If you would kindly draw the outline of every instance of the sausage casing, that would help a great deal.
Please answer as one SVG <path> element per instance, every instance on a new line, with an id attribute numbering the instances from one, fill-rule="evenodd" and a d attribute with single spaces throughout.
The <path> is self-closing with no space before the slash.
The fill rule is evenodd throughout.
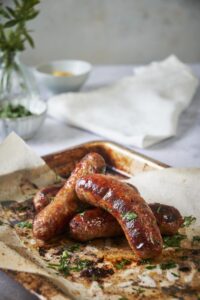
<path id="1" fill-rule="evenodd" d="M 117 221 L 111 214 L 104 210 L 100 208 L 93 208 L 85 211 L 76 215 L 72 219 L 69 224 L 70 230 L 70 236 L 74 239 L 78 241 L 87 241 L 98 238 L 115 237 L 123 234 L 122 228 Z M 183 219 L 178 210 L 174 207 L 162 204 L 157 203 L 149 204 L 149 205 L 155 217 L 160 231 L 162 235 L 171 235 L 175 234 L 183 223 Z"/>
<path id="2" fill-rule="evenodd" d="M 106 210 L 115 217 L 122 228 L 128 241 L 130 246 L 136 254 L 138 256 L 142 258 L 148 258 L 158 256 L 162 251 L 162 238 L 154 216 L 150 208 L 141 196 L 130 186 L 111 177 L 98 174 L 84 176 L 76 182 L 76 192 L 80 200 L 87 202 L 95 206 L 100 207 Z"/>
<path id="3" fill-rule="evenodd" d="M 76 212 L 78 208 L 78 201 L 75 189 L 76 180 L 82 176 L 93 173 L 100 173 L 104 172 L 106 167 L 105 162 L 102 156 L 96 153 L 89 153 L 78 163 L 71 175 L 65 184 L 60 190 L 55 197 L 53 201 L 37 214 L 34 220 L 33 225 L 33 235 L 38 239 L 46 241 L 52 238 L 63 231 L 70 220 Z"/>

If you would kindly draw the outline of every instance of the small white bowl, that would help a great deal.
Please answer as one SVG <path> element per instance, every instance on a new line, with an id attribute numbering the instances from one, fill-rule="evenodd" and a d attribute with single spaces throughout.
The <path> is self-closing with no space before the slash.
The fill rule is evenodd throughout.
<path id="1" fill-rule="evenodd" d="M 92 67 L 90 63 L 84 61 L 76 60 L 61 60 L 59 61 L 54 61 L 44 64 L 39 65 L 34 68 L 34 72 L 37 82 L 41 89 L 46 89 L 50 91 L 55 94 L 67 92 L 72 91 L 78 91 L 85 82 L 89 75 L 91 71 Z M 57 76 L 53 75 L 53 72 L 69 72 L 73 74 L 72 76 Z"/>
<path id="2" fill-rule="evenodd" d="M 41 126 L 44 121 L 45 117 L 46 117 L 47 107 L 46 103 L 37 99 L 33 98 L 34 99 L 17 99 L 13 101 L 12 102 L 13 105 L 21 104 L 22 105 L 28 109 L 34 115 L 24 117 L 16 118 L 0 118 L 0 133 L 5 137 L 10 133 L 14 131 L 16 133 L 21 137 L 24 139 L 29 139 L 33 137 L 37 132 Z"/>

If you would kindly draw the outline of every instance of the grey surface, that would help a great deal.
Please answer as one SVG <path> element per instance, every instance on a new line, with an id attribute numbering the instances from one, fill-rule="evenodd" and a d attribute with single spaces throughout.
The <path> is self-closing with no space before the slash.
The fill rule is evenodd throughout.
<path id="1" fill-rule="evenodd" d="M 178 125 L 177 135 L 147 149 L 132 148 L 137 151 L 172 166 L 179 167 L 200 167 L 200 86 L 190 106 L 182 115 Z M 43 155 L 68 148 L 79 144 L 85 142 L 98 139 L 104 139 L 100 137 L 88 132 L 74 128 L 58 122 L 52 119 L 47 118 L 44 125 L 35 137 L 27 143 L 40 155 Z M 100 66 L 95 68 L 87 84 L 84 89 L 86 90 L 90 90 L 112 82 L 124 76 L 133 74 L 132 73 L 133 66 Z M 200 65 L 194 65 L 193 69 L 196 75 L 200 78 Z"/>
<path id="2" fill-rule="evenodd" d="M 147 63 L 156 59 L 162 59 L 172 53 L 176 54 L 181 60 L 189 63 L 200 62 L 200 0 L 194 0 L 91 0 L 42 0 L 40 6 L 40 14 L 37 19 L 33 21 L 30 27 L 35 31 L 33 35 L 36 47 L 34 50 L 29 50 L 23 53 L 23 57 L 26 63 L 35 64 L 50 60 L 71 58 L 76 59 L 78 58 L 101 64 L 105 63 L 110 64 L 136 64 Z"/>
<path id="3" fill-rule="evenodd" d="M 0 300 L 36 300 L 40 299 L 36 296 L 27 291 L 25 288 L 10 277 L 7 274 L 0 270 Z"/>

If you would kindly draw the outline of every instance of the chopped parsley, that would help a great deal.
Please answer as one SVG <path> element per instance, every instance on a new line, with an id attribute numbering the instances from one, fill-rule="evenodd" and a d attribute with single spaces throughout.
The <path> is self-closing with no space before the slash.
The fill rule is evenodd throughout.
<path id="1" fill-rule="evenodd" d="M 159 206 L 156 211 L 158 214 L 160 212 L 161 208 L 161 206 Z"/>
<path id="2" fill-rule="evenodd" d="M 16 118 L 25 117 L 33 115 L 33 114 L 22 105 L 19 105 L 15 106 L 11 104 L 7 104 L 0 107 L 0 118 Z"/>
<path id="3" fill-rule="evenodd" d="M 76 243 L 77 244 L 74 244 L 68 247 L 67 250 L 67 251 L 74 252 L 80 249 L 80 244 Z"/>
<path id="4" fill-rule="evenodd" d="M 150 270 L 154 269 L 158 266 L 154 265 L 150 265 L 145 267 L 147 268 L 145 269 Z"/>
<path id="5" fill-rule="evenodd" d="M 152 262 L 152 258 L 146 258 L 141 260 L 138 262 L 141 264 L 150 264 Z"/>
<path id="6" fill-rule="evenodd" d="M 180 244 L 182 240 L 186 239 L 186 235 L 180 234 L 178 233 L 172 236 L 167 236 L 163 237 L 164 247 L 164 248 L 171 247 L 180 247 Z"/>
<path id="7" fill-rule="evenodd" d="M 175 277 L 179 278 L 180 276 L 177 274 L 173 272 L 170 273 Z"/>
<path id="8" fill-rule="evenodd" d="M 186 216 L 184 217 L 184 221 L 181 227 L 188 227 L 193 223 L 196 221 L 196 217 L 189 215 L 191 216 Z"/>
<path id="9" fill-rule="evenodd" d="M 125 297 L 121 297 L 119 298 L 117 299 L 119 300 L 129 300 Z"/>
<path id="10" fill-rule="evenodd" d="M 32 227 L 32 223 L 31 223 L 28 221 L 24 221 L 17 223 L 17 226 L 21 228 L 26 228 L 31 229 Z"/>
<path id="11" fill-rule="evenodd" d="M 126 222 L 127 220 L 128 222 L 136 219 L 137 218 L 137 214 L 133 212 L 129 211 L 130 212 L 123 213 L 122 215 L 125 220 L 126 218 Z"/>
<path id="12" fill-rule="evenodd" d="M 199 243 L 200 241 L 200 236 L 193 236 L 192 243 L 193 245 L 195 242 Z"/>
<path id="13" fill-rule="evenodd" d="M 4 224 L 3 221 L 0 220 L 0 226 Z"/>
<path id="14" fill-rule="evenodd" d="M 90 266 L 93 262 L 89 260 L 85 259 L 86 260 L 76 259 L 76 260 L 72 262 L 70 261 L 71 255 L 67 250 L 64 250 L 61 256 L 58 264 L 54 264 L 50 263 L 49 262 L 48 267 L 54 269 L 67 276 L 68 275 L 70 274 L 70 271 L 74 271 L 77 272 L 81 271 L 86 268 Z"/>
<path id="15" fill-rule="evenodd" d="M 116 269 L 118 269 L 119 270 L 125 268 L 123 267 L 131 263 L 131 261 L 126 259 L 122 259 L 121 261 L 115 264 Z"/>
<path id="16" fill-rule="evenodd" d="M 161 269 L 164 270 L 175 268 L 176 268 L 177 265 L 176 264 L 174 261 L 168 261 L 168 262 L 160 264 Z"/>

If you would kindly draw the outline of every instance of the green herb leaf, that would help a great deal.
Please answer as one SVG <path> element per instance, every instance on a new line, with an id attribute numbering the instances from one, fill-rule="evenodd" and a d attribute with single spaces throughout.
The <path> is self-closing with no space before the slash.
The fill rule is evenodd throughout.
<path id="1" fill-rule="evenodd" d="M 150 265 L 145 267 L 147 268 L 145 269 L 151 270 L 156 268 L 158 266 L 154 265 Z"/>
<path id="2" fill-rule="evenodd" d="M 33 115 L 32 113 L 23 106 L 21 105 L 13 106 L 12 104 L 8 104 L 6 105 L 0 106 L 0 118 L 17 118 L 29 116 Z"/>
<path id="3" fill-rule="evenodd" d="M 128 265 L 132 262 L 131 261 L 126 259 L 122 259 L 121 261 L 115 264 L 116 269 L 118 269 L 119 270 L 124 268 L 124 266 Z"/>
<path id="4" fill-rule="evenodd" d="M 196 221 L 196 217 L 192 216 L 185 216 L 184 219 L 184 221 L 181 227 L 188 227 L 193 223 Z"/>
<path id="5" fill-rule="evenodd" d="M 139 261 L 139 264 L 149 264 L 153 261 L 152 260 L 151 258 L 145 258 L 147 259 L 143 259 Z"/>
<path id="6" fill-rule="evenodd" d="M 182 240 L 186 239 L 186 235 L 180 234 L 178 233 L 172 236 L 167 236 L 163 237 L 164 247 L 164 248 L 171 247 L 180 247 L 180 244 Z"/>
<path id="7" fill-rule="evenodd" d="M 171 268 L 176 268 L 177 265 L 176 264 L 174 261 L 169 261 L 165 263 L 162 263 L 160 266 L 162 270 L 173 269 Z"/>
<path id="8" fill-rule="evenodd" d="M 0 220 L 0 226 L 4 224 L 3 221 Z"/>
<path id="9" fill-rule="evenodd" d="M 133 212 L 129 211 L 130 212 L 127 212 L 122 215 L 124 219 L 128 220 L 126 221 L 131 221 L 136 219 L 137 218 L 137 214 Z"/>
<path id="10" fill-rule="evenodd" d="M 173 275 L 173 276 L 179 278 L 177 277 L 181 277 L 179 275 L 173 272 L 170 273 Z"/>
<path id="11" fill-rule="evenodd" d="M 194 245 L 195 242 L 199 243 L 200 241 L 200 236 L 193 236 L 192 242 Z"/>
<path id="12" fill-rule="evenodd" d="M 32 223 L 31 223 L 27 221 L 24 221 L 20 222 L 16 225 L 21 228 L 26 228 L 31 229 L 32 227 Z"/>

